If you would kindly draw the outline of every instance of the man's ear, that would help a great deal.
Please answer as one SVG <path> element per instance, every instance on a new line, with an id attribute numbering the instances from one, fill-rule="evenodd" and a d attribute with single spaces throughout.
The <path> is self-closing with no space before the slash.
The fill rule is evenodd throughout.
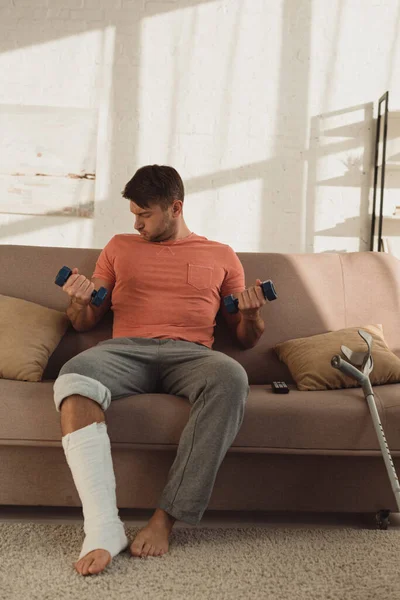
<path id="1" fill-rule="evenodd" d="M 173 205 L 173 213 L 178 213 L 182 212 L 182 206 L 183 206 L 181 202 L 177 201 L 175 201 Z"/>

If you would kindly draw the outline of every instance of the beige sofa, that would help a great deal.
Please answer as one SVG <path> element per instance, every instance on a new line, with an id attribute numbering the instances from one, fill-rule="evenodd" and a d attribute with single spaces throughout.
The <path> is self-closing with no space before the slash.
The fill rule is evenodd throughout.
<path id="1" fill-rule="evenodd" d="M 251 386 L 243 424 L 219 470 L 208 510 L 244 510 L 346 512 L 371 513 L 371 517 L 383 510 L 398 512 L 366 401 L 360 388 L 306 392 L 297 389 L 286 365 L 278 360 L 272 347 L 283 341 L 353 326 L 381 323 L 388 347 L 400 358 L 400 262 L 390 255 L 370 252 L 356 253 L 286 254 L 238 252 L 246 273 L 246 286 L 254 285 L 256 278 L 273 280 L 278 296 L 277 300 L 265 304 L 262 309 L 265 326 L 264 334 L 255 347 L 245 350 L 240 347 L 218 314 L 214 348 L 230 355 L 246 368 Z M 53 384 L 62 365 L 74 355 L 112 336 L 112 311 L 91 331 L 79 334 L 70 326 L 49 360 L 41 382 L 0 379 L 0 505 L 81 506 L 61 444 L 60 416 L 53 402 Z M 113 402 L 106 413 L 117 484 L 117 501 L 120 508 L 156 508 L 191 408 L 184 398 L 163 394 L 161 389 L 158 394 L 138 395 Z M 76 267 L 90 279 L 100 250 L 2 245 L 0 249 L 0 294 L 23 299 L 64 312 L 68 302 L 66 294 L 53 282 L 61 266 Z M 375 399 L 396 468 L 400 473 L 400 384 L 374 386 Z M 270 384 L 275 379 L 289 383 L 290 393 L 286 395 L 273 394 Z"/>

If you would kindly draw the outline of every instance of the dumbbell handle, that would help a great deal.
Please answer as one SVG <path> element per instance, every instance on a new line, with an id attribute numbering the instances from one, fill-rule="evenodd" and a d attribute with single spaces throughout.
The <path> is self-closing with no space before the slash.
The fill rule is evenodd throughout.
<path id="1" fill-rule="evenodd" d="M 104 300 L 108 293 L 107 289 L 101 286 L 98 291 L 94 290 L 91 295 L 91 303 L 95 306 L 100 306 Z M 72 271 L 68 266 L 63 266 L 58 273 L 56 277 L 55 282 L 58 286 L 63 287 L 66 282 L 72 273 Z"/>
<path id="2" fill-rule="evenodd" d="M 259 284 L 262 290 L 265 298 L 270 301 L 275 300 L 277 296 L 272 280 L 267 280 Z M 232 295 L 224 297 L 224 303 L 226 307 L 228 312 L 232 314 L 238 312 L 238 307 L 239 301 Z"/>

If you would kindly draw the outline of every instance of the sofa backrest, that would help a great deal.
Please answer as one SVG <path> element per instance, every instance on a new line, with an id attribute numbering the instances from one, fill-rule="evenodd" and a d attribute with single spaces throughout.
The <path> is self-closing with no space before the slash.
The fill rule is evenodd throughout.
<path id="1" fill-rule="evenodd" d="M 242 364 L 246 370 L 251 384 L 265 384 L 278 379 L 293 382 L 287 367 L 279 361 L 273 349 L 276 344 L 289 339 L 309 336 L 348 327 L 382 323 L 386 341 L 390 349 L 400 357 L 400 261 L 391 255 L 375 252 L 305 254 L 243 253 L 237 252 L 244 268 L 247 287 L 254 285 L 257 279 L 273 281 L 278 298 L 264 305 L 261 312 L 266 326 L 264 333 L 255 348 L 244 350 L 233 337 L 219 313 L 216 320 L 214 350 L 224 352 Z M 0 245 L 0 294 L 20 298 L 64 312 L 69 304 L 67 295 L 53 282 L 61 266 L 78 267 L 80 272 L 91 279 L 100 249 L 45 247 L 14 245 Z M 49 360 L 42 379 L 55 379 L 62 365 L 72 357 L 102 340 L 111 338 L 113 315 L 111 310 L 91 332 L 79 333 L 70 327 Z"/>

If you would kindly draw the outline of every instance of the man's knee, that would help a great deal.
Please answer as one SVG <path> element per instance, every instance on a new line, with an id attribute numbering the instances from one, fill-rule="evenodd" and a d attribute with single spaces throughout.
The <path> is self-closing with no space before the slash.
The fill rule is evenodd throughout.
<path id="1" fill-rule="evenodd" d="M 78 373 L 62 373 L 56 380 L 53 386 L 55 407 L 57 411 L 60 412 L 61 403 L 67 398 L 76 395 L 83 396 L 97 402 L 103 411 L 107 410 L 111 402 L 111 393 L 109 389 L 99 381 L 85 375 Z"/>
<path id="2" fill-rule="evenodd" d="M 236 360 L 224 354 L 220 353 L 221 354 L 214 363 L 213 368 L 209 374 L 207 374 L 207 379 L 212 387 L 223 390 L 223 395 L 228 398 L 231 405 L 236 399 L 241 407 L 246 403 L 250 389 L 248 377 L 247 373 L 243 366 Z"/>
<path id="3" fill-rule="evenodd" d="M 224 354 L 219 361 L 216 361 L 214 377 L 222 381 L 226 384 L 230 384 L 230 386 L 242 391 L 246 391 L 249 384 L 247 372 L 239 362 L 232 358 Z"/>

